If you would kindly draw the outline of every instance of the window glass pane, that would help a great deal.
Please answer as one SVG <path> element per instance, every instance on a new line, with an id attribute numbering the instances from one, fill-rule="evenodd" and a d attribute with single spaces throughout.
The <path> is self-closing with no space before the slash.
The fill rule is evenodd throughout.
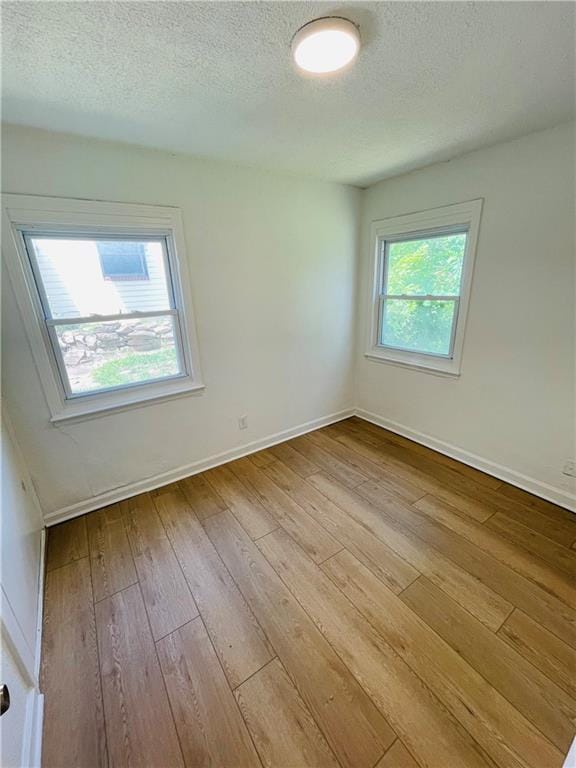
<path id="1" fill-rule="evenodd" d="M 56 318 L 86 317 L 93 314 L 112 315 L 137 311 L 158 311 L 170 308 L 168 280 L 165 270 L 164 249 L 162 241 L 155 240 L 145 241 L 50 237 L 44 235 L 29 237 L 31 257 L 35 258 L 52 316 Z"/>
<path id="2" fill-rule="evenodd" d="M 387 255 L 386 283 L 384 293 L 390 295 L 459 295 L 466 239 L 466 233 L 460 233 L 426 238 L 389 243 Z"/>
<path id="3" fill-rule="evenodd" d="M 149 280 L 145 247 L 143 243 L 128 241 L 99 241 L 97 245 L 102 272 L 105 279 L 120 280 L 140 279 Z"/>
<path id="4" fill-rule="evenodd" d="M 417 352 L 448 356 L 450 352 L 452 326 L 457 303 L 450 300 L 429 300 L 385 299 L 382 306 L 380 344 L 387 346 Z"/>
<path id="5" fill-rule="evenodd" d="M 174 316 L 168 315 L 140 319 L 59 325 L 55 329 L 73 395 L 83 393 L 174 376 L 182 372 L 179 366 L 175 337 Z"/>

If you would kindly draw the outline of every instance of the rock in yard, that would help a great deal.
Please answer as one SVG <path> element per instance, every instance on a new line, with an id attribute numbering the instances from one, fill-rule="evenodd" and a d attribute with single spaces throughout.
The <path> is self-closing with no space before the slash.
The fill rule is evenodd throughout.
<path id="1" fill-rule="evenodd" d="M 74 343 L 74 334 L 69 331 L 65 331 L 61 334 L 60 339 L 64 344 L 69 345 Z"/>
<path id="2" fill-rule="evenodd" d="M 161 341 L 155 334 L 149 331 L 138 331 L 128 336 L 128 345 L 138 351 L 147 351 L 161 348 Z"/>
<path id="3" fill-rule="evenodd" d="M 65 355 L 65 361 L 68 366 L 72 365 L 73 366 L 78 364 L 84 361 L 85 357 L 85 351 L 81 349 L 72 349 L 67 351 Z"/>
<path id="4" fill-rule="evenodd" d="M 97 333 L 97 341 L 99 345 L 105 348 L 116 348 L 119 344 L 120 341 L 116 333 Z"/>

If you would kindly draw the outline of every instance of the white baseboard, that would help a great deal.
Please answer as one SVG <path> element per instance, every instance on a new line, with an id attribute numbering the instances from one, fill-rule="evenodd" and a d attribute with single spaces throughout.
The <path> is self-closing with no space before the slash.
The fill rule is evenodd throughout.
<path id="1" fill-rule="evenodd" d="M 45 514 L 44 519 L 46 527 L 54 525 L 139 494 L 185 478 L 258 451 L 284 441 L 353 416 L 355 410 L 351 408 L 322 417 L 212 456 L 139 481 L 122 486 L 58 510 Z"/>
<path id="2" fill-rule="evenodd" d="M 482 471 L 565 508 L 576 513 L 576 495 L 525 475 L 509 468 L 428 435 L 412 429 L 396 422 L 362 409 L 356 409 L 354 414 L 358 417 L 390 431 L 398 434 Z"/>

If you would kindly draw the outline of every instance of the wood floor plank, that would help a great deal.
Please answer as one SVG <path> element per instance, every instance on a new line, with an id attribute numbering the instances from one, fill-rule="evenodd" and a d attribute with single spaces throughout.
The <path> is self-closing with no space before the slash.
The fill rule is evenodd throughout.
<path id="1" fill-rule="evenodd" d="M 373 445 L 362 440 L 363 435 L 344 426 L 340 423 L 326 428 L 324 431 L 328 433 L 331 438 L 353 453 L 358 455 L 378 468 L 380 476 L 376 478 L 379 483 L 386 487 L 391 494 L 396 495 L 410 502 L 422 497 L 432 489 L 436 489 L 437 485 L 424 475 L 420 478 L 411 467 L 404 472 L 398 471 L 389 465 L 383 457 L 381 450 Z"/>
<path id="2" fill-rule="evenodd" d="M 343 551 L 323 564 L 322 568 L 398 654 L 437 696 L 452 714 L 469 732 L 498 766 L 532 766 L 536 768 L 562 766 L 563 753 L 534 728 L 519 711 L 406 605 L 349 553 Z"/>
<path id="3" fill-rule="evenodd" d="M 498 492 L 507 497 L 520 502 L 524 505 L 549 515 L 554 518 L 559 519 L 565 522 L 573 523 L 574 513 L 571 512 L 549 501 L 534 495 L 522 489 L 504 482 L 503 482 Z"/>
<path id="4" fill-rule="evenodd" d="M 398 523 L 414 533 L 424 542 L 436 549 L 453 562 L 460 566 L 511 604 L 521 608 L 547 627 L 566 642 L 572 644 L 576 642 L 576 612 L 538 585 L 516 572 L 476 546 L 458 533 L 418 509 L 418 505 L 398 507 L 397 502 L 387 497 L 382 497 L 379 502 L 379 509 L 386 510 L 386 514 L 393 517 Z"/>
<path id="5" fill-rule="evenodd" d="M 496 513 L 484 524 L 503 538 L 525 549 L 536 557 L 544 560 L 547 564 L 568 577 L 569 583 L 573 583 L 576 578 L 576 553 L 572 550 L 557 544 L 551 540 L 503 513 Z"/>
<path id="6" fill-rule="evenodd" d="M 576 587 L 569 580 L 558 574 L 544 562 L 533 557 L 529 553 L 506 540 L 486 526 L 464 518 L 446 503 L 431 496 L 425 496 L 414 504 L 415 508 L 434 518 L 466 538 L 478 547 L 542 587 L 546 591 L 571 607 L 576 606 Z"/>
<path id="7" fill-rule="evenodd" d="M 46 573 L 41 680 L 41 687 L 45 696 L 42 765 L 46 768 L 60 768 L 65 765 L 89 768 L 108 765 L 100 679 L 89 559 L 85 557 Z"/>
<path id="8" fill-rule="evenodd" d="M 391 431 L 371 423 L 358 417 L 352 417 L 351 422 L 356 426 L 379 435 L 389 442 L 395 443 L 438 463 L 453 469 L 463 475 L 493 490 L 499 489 L 502 485 L 502 481 L 497 478 L 430 448 Z"/>
<path id="9" fill-rule="evenodd" d="M 249 455 L 250 460 L 256 467 L 261 468 L 267 466 L 275 461 L 275 457 L 274 457 L 267 448 Z"/>
<path id="10" fill-rule="evenodd" d="M 165 493 L 161 489 L 154 497 L 154 501 L 206 627 L 230 684 L 234 688 L 271 660 L 274 655 L 265 636 L 202 526 L 180 492 L 172 491 Z"/>
<path id="11" fill-rule="evenodd" d="M 389 477 L 388 483 L 393 490 L 394 483 L 409 483 L 411 487 L 421 489 L 424 493 L 433 494 L 446 500 L 466 515 L 481 522 L 487 519 L 496 510 L 479 501 L 456 492 L 452 487 L 415 467 L 405 463 L 383 448 L 382 441 L 372 436 L 360 434 L 341 428 L 337 435 L 337 440 L 365 456 L 377 464 L 388 473 Z"/>
<path id="12" fill-rule="evenodd" d="M 422 576 L 402 593 L 401 599 L 408 605 L 469 664 L 561 750 L 566 753 L 573 737 L 576 719 L 576 702 L 562 690 L 536 669 L 500 637 L 486 629 L 469 614 L 458 606 Z"/>
<path id="13" fill-rule="evenodd" d="M 49 528 L 48 533 L 46 564 L 46 570 L 49 571 L 63 566 L 73 561 L 89 556 L 85 515 Z"/>
<path id="14" fill-rule="evenodd" d="M 176 768 L 184 764 L 139 586 L 134 585 L 96 604 L 96 617 L 110 763 L 114 766 L 169 766 Z"/>
<path id="15" fill-rule="evenodd" d="M 572 698 L 576 700 L 576 651 L 551 633 L 544 627 L 522 611 L 516 609 L 506 621 L 498 632 L 499 636 L 513 648 L 559 686 L 565 690 Z"/>
<path id="16" fill-rule="evenodd" d="M 488 764 L 476 742 L 465 732 L 408 666 L 377 634 L 370 624 L 325 574 L 322 569 L 314 564 L 283 531 L 278 530 L 257 541 L 258 546 L 355 676 L 376 702 L 395 730 L 425 767 L 439 766 L 465 765 L 469 767 Z M 343 552 L 326 562 L 330 562 L 347 553 Z M 380 584 L 376 576 L 371 577 Z"/>
<path id="17" fill-rule="evenodd" d="M 204 473 L 207 480 L 224 501 L 229 509 L 251 538 L 255 539 L 275 529 L 278 525 L 269 512 L 262 506 L 257 497 L 246 488 L 238 479 L 229 467 L 221 466 Z"/>
<path id="18" fill-rule="evenodd" d="M 377 464 L 335 439 L 325 430 L 320 430 L 309 434 L 309 438 L 312 442 L 350 465 L 363 474 L 367 479 L 380 482 L 387 487 L 390 492 L 399 496 L 410 503 L 422 497 L 425 493 L 422 489 L 409 483 L 393 478 Z"/>
<path id="19" fill-rule="evenodd" d="M 395 592 L 401 592 L 406 586 L 417 578 L 420 572 L 413 567 L 384 542 L 378 539 L 286 466 L 279 461 L 264 470 L 268 477 L 324 527 L 344 546 L 351 550 L 366 566 L 370 568 Z"/>
<path id="20" fill-rule="evenodd" d="M 288 466 L 295 472 L 304 478 L 320 470 L 320 467 L 315 464 L 293 448 L 289 443 L 280 443 L 270 448 L 269 451 L 276 459 L 281 461 Z"/>
<path id="21" fill-rule="evenodd" d="M 449 468 L 440 466 L 435 462 L 417 457 L 408 449 L 393 445 L 387 440 L 375 434 L 362 434 L 343 427 L 344 435 L 353 436 L 358 450 L 371 449 L 374 459 L 393 472 L 428 490 L 429 493 L 451 505 L 465 515 L 482 522 L 490 515 L 499 511 L 511 516 L 561 544 L 569 547 L 576 537 L 576 520 L 569 517 L 543 514 L 513 498 L 485 487 Z"/>
<path id="22" fill-rule="evenodd" d="M 250 461 L 248 458 L 235 461 L 230 465 L 232 470 L 241 482 L 251 489 L 266 509 L 275 517 L 278 522 L 305 550 L 315 562 L 321 562 L 334 554 L 342 548 L 342 544 L 297 504 Z"/>
<path id="23" fill-rule="evenodd" d="M 424 455 L 413 450 L 413 445 L 402 445 L 389 439 L 389 433 L 385 432 L 381 436 L 377 432 L 373 432 L 368 436 L 364 434 L 364 438 L 380 449 L 388 461 L 404 470 L 411 468 L 417 472 L 420 478 L 422 474 L 439 485 L 439 492 L 446 494 L 446 498 L 450 503 L 450 495 L 455 492 L 458 496 L 468 500 L 469 508 L 466 512 L 471 512 L 473 507 L 482 512 L 484 506 L 489 506 L 492 511 L 506 508 L 509 502 L 516 503 L 505 498 L 457 470 L 442 464 Z"/>
<path id="24" fill-rule="evenodd" d="M 352 488 L 369 478 L 349 464 L 342 461 L 337 457 L 327 451 L 312 440 L 309 435 L 304 435 L 290 440 L 288 444 L 319 468 L 332 475 L 345 485 Z"/>
<path id="25" fill-rule="evenodd" d="M 371 768 L 395 739 L 395 735 L 384 718 L 288 590 L 234 517 L 228 511 L 205 520 L 206 530 L 270 640 L 277 654 L 341 764 L 345 768 Z"/>
<path id="26" fill-rule="evenodd" d="M 450 469 L 436 465 L 430 461 L 414 461 L 413 455 L 408 449 L 390 448 L 384 443 L 383 450 L 388 454 L 392 454 L 395 461 L 414 467 L 418 471 L 429 475 L 441 485 L 433 494 L 467 513 L 471 510 L 471 506 L 466 510 L 461 504 L 462 497 L 466 499 L 469 505 L 473 505 L 480 509 L 503 512 L 525 524 L 552 538 L 559 537 L 559 543 L 569 547 L 576 537 L 576 520 L 569 513 L 557 514 L 548 514 L 537 511 L 516 498 L 488 489 Z"/>
<path id="27" fill-rule="evenodd" d="M 308 479 L 315 488 L 340 507 L 369 530 L 375 536 L 385 542 L 417 570 L 425 575 L 463 607 L 468 610 L 490 629 L 496 631 L 512 610 L 512 605 L 474 577 L 466 570 L 456 565 L 437 550 L 428 546 L 416 536 L 406 532 L 393 519 L 356 492 L 348 490 L 326 475 L 319 473 Z"/>
<path id="28" fill-rule="evenodd" d="M 201 520 L 225 510 L 227 508 L 225 503 L 207 481 L 203 474 L 199 474 L 188 477 L 178 483 L 180 487 L 197 518 Z"/>
<path id="29" fill-rule="evenodd" d="M 508 516 L 529 527 L 535 531 L 548 538 L 565 547 L 570 548 L 572 544 L 576 542 L 576 515 L 572 515 L 575 519 L 571 520 L 557 517 L 541 511 L 530 506 L 518 503 L 514 500 L 515 505 L 503 510 Z M 507 498 L 503 494 L 501 498 Z"/>
<path id="30" fill-rule="evenodd" d="M 150 494 L 142 494 L 122 503 L 122 510 L 146 609 L 154 639 L 159 639 L 173 631 L 197 616 L 198 612 L 185 579 L 155 508 Z"/>
<path id="31" fill-rule="evenodd" d="M 226 680 L 201 619 L 196 619 L 157 642 L 158 653 L 186 766 L 190 768 L 209 768 L 214 765 L 223 768 L 257 768 L 261 765 L 231 690 Z M 161 765 L 171 765 L 166 759 Z"/>
<path id="32" fill-rule="evenodd" d="M 375 767 L 376 768 L 419 768 L 419 766 L 400 740 L 398 739 L 385 754 Z"/>
<path id="33" fill-rule="evenodd" d="M 264 766 L 268 768 L 278 768 L 292 766 L 310 766 L 316 768 L 338 768 L 338 763 L 310 713 L 278 659 L 275 659 L 236 690 L 235 694 L 240 707 Z"/>
<path id="34" fill-rule="evenodd" d="M 86 519 L 90 557 L 91 561 L 94 600 L 98 601 L 137 582 L 137 576 L 130 547 L 124 525 L 123 516 L 119 505 L 115 504 L 87 515 Z"/>

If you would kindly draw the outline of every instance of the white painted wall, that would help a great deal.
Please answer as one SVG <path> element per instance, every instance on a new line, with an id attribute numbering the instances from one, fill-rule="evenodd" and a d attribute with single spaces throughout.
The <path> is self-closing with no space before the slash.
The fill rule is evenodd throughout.
<path id="1" fill-rule="evenodd" d="M 574 190 L 574 124 L 568 124 L 486 149 L 377 184 L 366 191 L 363 202 L 359 316 L 359 339 L 356 374 L 356 405 L 368 412 L 488 460 L 534 481 L 534 490 L 550 494 L 551 489 L 561 495 L 576 491 L 573 481 L 561 472 L 565 460 L 575 457 L 574 308 L 575 199 Z M 367 294 L 372 255 L 369 239 L 370 221 L 481 197 L 485 198 L 460 379 L 449 379 L 368 360 L 363 356 L 369 307 Z"/>
<path id="2" fill-rule="evenodd" d="M 3 134 L 3 191 L 178 206 L 182 209 L 192 278 L 205 389 L 204 393 L 61 427 L 52 426 L 7 276 L 3 277 L 4 393 L 45 514 L 115 489 L 351 407 L 353 328 L 359 190 L 118 144 L 95 141 L 11 126 Z M 250 428 L 239 432 L 237 417 L 246 413 Z"/>

